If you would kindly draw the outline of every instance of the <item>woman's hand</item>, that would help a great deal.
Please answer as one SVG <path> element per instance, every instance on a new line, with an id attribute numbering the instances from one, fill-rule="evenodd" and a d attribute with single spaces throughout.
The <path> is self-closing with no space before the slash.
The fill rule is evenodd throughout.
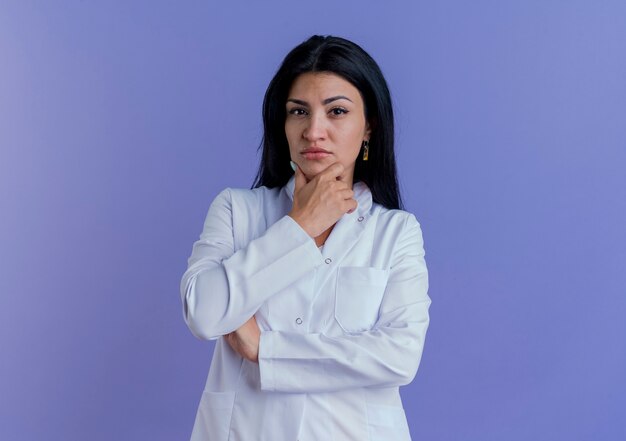
<path id="1" fill-rule="evenodd" d="M 308 182 L 300 168 L 296 166 L 295 177 L 295 184 L 292 210 L 288 214 L 313 238 L 317 237 L 331 227 L 346 213 L 350 213 L 356 209 L 358 203 L 353 199 L 354 193 L 348 184 L 338 179 L 344 171 L 343 165 L 337 162 L 331 165 Z"/>
<path id="2" fill-rule="evenodd" d="M 247 322 L 235 331 L 225 335 L 226 340 L 232 348 L 244 358 L 253 362 L 258 362 L 258 356 L 260 337 L 260 330 L 254 316 L 252 316 Z"/>

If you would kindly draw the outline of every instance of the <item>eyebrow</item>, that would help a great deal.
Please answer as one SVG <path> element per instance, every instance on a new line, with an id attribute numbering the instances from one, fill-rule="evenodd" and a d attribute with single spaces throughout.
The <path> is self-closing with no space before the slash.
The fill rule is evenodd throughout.
<path id="1" fill-rule="evenodd" d="M 347 97 L 342 95 L 337 95 L 339 96 L 335 96 L 328 98 L 324 99 L 322 102 L 323 106 L 337 100 L 341 99 L 345 99 L 351 102 L 354 102 Z M 309 104 L 305 101 L 293 98 L 289 98 L 286 102 L 292 102 L 300 105 L 307 106 Z"/>

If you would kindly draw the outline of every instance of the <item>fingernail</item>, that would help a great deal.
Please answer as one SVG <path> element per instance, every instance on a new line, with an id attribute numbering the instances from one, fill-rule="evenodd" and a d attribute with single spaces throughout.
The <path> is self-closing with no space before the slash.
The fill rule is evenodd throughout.
<path id="1" fill-rule="evenodd" d="M 297 168 L 296 164 L 292 161 L 290 161 L 291 168 L 292 168 L 294 172 L 298 169 Z"/>

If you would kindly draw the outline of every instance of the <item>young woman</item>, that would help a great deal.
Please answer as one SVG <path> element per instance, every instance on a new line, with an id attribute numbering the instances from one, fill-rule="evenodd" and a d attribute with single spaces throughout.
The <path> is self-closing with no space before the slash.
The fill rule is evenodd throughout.
<path id="1" fill-rule="evenodd" d="M 398 388 L 412 382 L 420 362 L 429 320 L 428 278 L 420 226 L 414 215 L 402 210 L 395 168 L 393 111 L 386 81 L 374 60 L 360 47 L 344 38 L 314 36 L 290 51 L 269 86 L 263 104 L 264 133 L 262 158 L 254 189 L 224 189 L 211 204 L 199 240 L 195 243 L 180 285 L 184 317 L 192 333 L 200 339 L 218 339 L 197 414 L 191 440 L 229 441 L 411 440 Z"/>

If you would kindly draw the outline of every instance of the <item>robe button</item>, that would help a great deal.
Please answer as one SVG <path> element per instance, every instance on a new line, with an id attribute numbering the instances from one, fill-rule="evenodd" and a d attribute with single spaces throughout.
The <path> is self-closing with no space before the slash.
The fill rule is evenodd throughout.
<path id="1" fill-rule="evenodd" d="M 357 218 L 358 222 L 361 222 L 365 219 L 363 218 L 365 217 L 361 216 Z"/>
<path id="2" fill-rule="evenodd" d="M 332 261 L 332 259 L 328 258 L 326 258 L 325 261 L 326 264 L 330 264 Z"/>
<path id="3" fill-rule="evenodd" d="M 298 325 L 302 324 L 302 319 L 298 317 L 295 321 Z"/>

